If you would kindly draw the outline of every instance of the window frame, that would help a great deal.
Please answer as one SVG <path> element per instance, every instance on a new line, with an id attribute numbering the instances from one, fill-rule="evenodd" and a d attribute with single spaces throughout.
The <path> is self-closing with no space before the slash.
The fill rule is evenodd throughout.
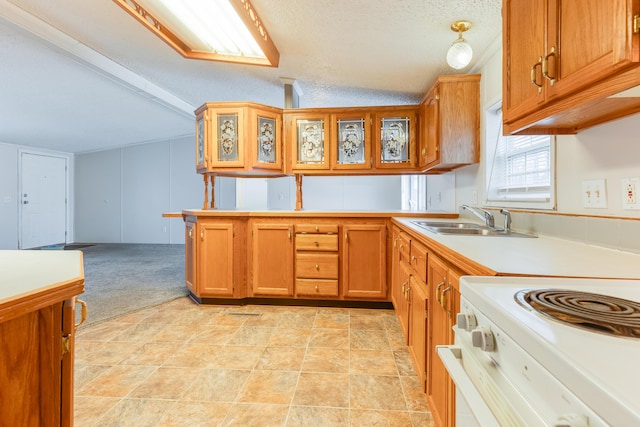
<path id="1" fill-rule="evenodd" d="M 490 187 L 492 184 L 492 175 L 498 142 L 499 138 L 506 137 L 502 135 L 502 110 L 501 101 L 486 109 L 484 122 L 485 124 L 485 145 L 484 149 L 485 159 L 485 184 L 484 205 L 488 207 L 500 207 L 545 210 L 556 210 L 556 137 L 550 134 L 549 155 L 549 197 L 544 199 L 540 198 L 532 197 L 530 199 L 522 197 L 489 197 L 498 190 Z"/>

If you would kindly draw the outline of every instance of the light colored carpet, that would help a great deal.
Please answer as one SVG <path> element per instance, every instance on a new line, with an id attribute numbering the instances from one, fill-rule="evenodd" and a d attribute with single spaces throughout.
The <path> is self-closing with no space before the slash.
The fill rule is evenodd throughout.
<path id="1" fill-rule="evenodd" d="M 188 295 L 184 282 L 185 254 L 185 245 L 172 244 L 96 244 L 80 249 L 83 253 L 85 274 L 85 292 L 79 296 L 88 305 L 88 317 L 84 325 L 92 324 Z"/>

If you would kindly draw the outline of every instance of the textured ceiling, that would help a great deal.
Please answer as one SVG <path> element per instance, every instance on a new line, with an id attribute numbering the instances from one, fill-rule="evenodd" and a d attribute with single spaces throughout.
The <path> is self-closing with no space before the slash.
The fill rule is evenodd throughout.
<path id="1" fill-rule="evenodd" d="M 0 0 L 0 78 L 3 82 L 0 100 L 0 142 L 12 143 L 72 152 L 83 152 L 193 134 L 192 110 L 206 101 L 249 101 L 282 107 L 284 99 L 281 77 L 294 78 L 302 91 L 300 107 L 315 107 L 406 104 L 418 102 L 437 76 L 455 72 L 445 62 L 446 51 L 457 35 L 448 28 L 457 19 L 471 19 L 474 27 L 464 35 L 474 48 L 474 61 L 463 72 L 470 72 L 487 48 L 499 37 L 501 29 L 500 0 L 251 0 L 280 52 L 280 65 L 276 68 L 249 66 L 185 59 L 145 29 L 110 0 L 95 1 L 77 0 Z"/>

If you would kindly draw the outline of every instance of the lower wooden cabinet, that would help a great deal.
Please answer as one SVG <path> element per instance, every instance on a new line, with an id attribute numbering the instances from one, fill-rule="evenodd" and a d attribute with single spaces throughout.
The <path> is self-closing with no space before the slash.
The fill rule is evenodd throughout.
<path id="1" fill-rule="evenodd" d="M 454 338 L 452 328 L 455 322 L 455 317 L 459 307 L 459 280 L 460 274 L 441 260 L 434 256 L 430 256 L 428 266 L 430 286 L 430 309 L 431 333 L 428 340 L 428 371 L 427 394 L 432 414 L 437 426 L 455 426 L 455 386 L 441 360 L 436 353 L 435 346 L 453 343 Z"/>
<path id="2" fill-rule="evenodd" d="M 410 319 L 409 350 L 413 360 L 422 388 L 423 392 L 426 392 L 427 374 L 427 353 L 428 309 L 429 299 L 427 285 L 418 276 L 411 276 L 409 283 L 409 313 Z"/>
<path id="3" fill-rule="evenodd" d="M 293 296 L 293 285 L 294 281 L 293 270 L 293 226 L 288 223 L 253 223 L 252 230 L 251 291 L 254 296 L 279 296 L 286 297 Z"/>
<path id="4" fill-rule="evenodd" d="M 196 276 L 196 272 L 198 264 L 196 257 L 197 251 L 197 241 L 196 237 L 197 233 L 197 223 L 192 221 L 185 221 L 185 284 L 189 291 L 194 294 L 197 294 Z"/>
<path id="5" fill-rule="evenodd" d="M 373 299 L 387 299 L 386 274 L 386 224 L 343 224 L 342 275 L 343 297 L 348 298 Z"/>
<path id="6" fill-rule="evenodd" d="M 387 282 L 387 219 L 315 218 L 300 218 L 246 217 L 231 215 L 227 217 L 199 217 L 189 214 L 185 219 L 185 284 L 195 298 L 295 298 L 337 300 L 388 301 Z"/>
<path id="7" fill-rule="evenodd" d="M 201 260 L 198 281 L 198 285 L 200 293 L 207 296 L 213 295 L 218 296 L 232 296 L 234 287 L 234 278 L 233 274 L 234 258 L 234 223 L 216 223 L 204 223 L 200 225 L 199 236 L 200 242 L 200 251 L 199 255 Z"/>

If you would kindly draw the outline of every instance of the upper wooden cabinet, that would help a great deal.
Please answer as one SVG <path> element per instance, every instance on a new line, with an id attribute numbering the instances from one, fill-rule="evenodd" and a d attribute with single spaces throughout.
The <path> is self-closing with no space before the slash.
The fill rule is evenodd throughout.
<path id="1" fill-rule="evenodd" d="M 207 103 L 196 110 L 196 168 L 199 173 L 216 172 L 221 174 L 228 173 L 245 173 L 272 174 L 282 174 L 283 165 L 282 158 L 282 114 L 280 109 L 252 103 Z"/>
<path id="2" fill-rule="evenodd" d="M 640 71 L 638 67 L 640 53 L 639 16 L 640 2 L 627 0 L 505 0 L 503 8 L 503 116 L 505 133 L 575 133 L 580 129 L 637 112 L 640 107 L 640 97 L 610 97 L 615 94 L 640 84 Z"/>
<path id="3" fill-rule="evenodd" d="M 418 159 L 418 166 L 421 171 L 436 172 L 442 172 L 449 171 L 458 167 L 479 162 L 480 92 L 480 74 L 458 75 L 440 76 L 425 97 L 420 106 L 420 143 Z"/>
<path id="4" fill-rule="evenodd" d="M 297 173 L 316 170 L 329 170 L 331 150 L 328 141 L 328 137 L 330 130 L 330 117 L 329 113 L 320 111 L 307 111 L 303 112 L 287 114 L 286 118 L 287 138 L 287 144 L 290 161 L 289 170 Z"/>
<path id="5" fill-rule="evenodd" d="M 355 111 L 351 112 L 339 112 L 331 114 L 331 122 L 333 126 L 330 138 L 330 145 L 333 147 L 331 159 L 331 168 L 334 170 L 363 170 L 371 169 L 373 162 L 371 151 L 371 116 L 370 112 L 364 111 Z"/>
<path id="6" fill-rule="evenodd" d="M 390 109 L 387 111 L 377 111 L 373 116 L 373 142 L 375 149 L 375 164 L 376 168 L 385 169 L 413 169 L 416 165 L 416 123 L 417 109 L 412 107 L 404 107 L 399 109 Z"/>

